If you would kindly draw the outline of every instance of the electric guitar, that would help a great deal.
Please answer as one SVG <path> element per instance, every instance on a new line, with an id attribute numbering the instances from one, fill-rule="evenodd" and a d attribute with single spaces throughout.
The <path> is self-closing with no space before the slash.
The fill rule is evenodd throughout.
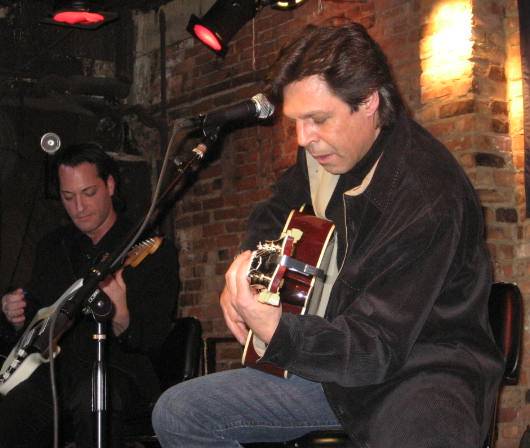
<path id="1" fill-rule="evenodd" d="M 40 365 L 49 361 L 49 348 L 47 344 L 50 324 L 54 315 L 61 307 L 66 302 L 74 297 L 83 284 L 82 278 L 74 282 L 61 296 L 55 303 L 38 311 L 4 362 L 0 371 L 0 394 L 5 395 L 14 387 L 28 378 Z M 128 253 L 123 265 L 127 266 L 136 267 L 149 255 L 155 252 L 164 240 L 160 237 L 153 237 L 134 245 Z M 64 331 L 53 339 L 53 357 L 57 356 L 60 352 L 60 348 L 57 344 L 59 338 Z M 46 348 L 41 349 L 42 345 Z"/>
<path id="2" fill-rule="evenodd" d="M 252 253 L 248 275 L 251 287 L 259 292 L 258 298 L 260 302 L 275 306 L 282 304 L 282 312 L 298 314 L 315 314 L 320 302 L 327 269 L 330 261 L 335 233 L 335 227 L 332 222 L 293 209 L 290 214 L 279 239 L 258 244 L 257 249 Z M 245 346 L 242 358 L 243 365 L 260 369 L 272 374 L 287 377 L 287 371 L 263 362 L 258 363 L 266 348 L 264 343 L 250 330 Z"/>

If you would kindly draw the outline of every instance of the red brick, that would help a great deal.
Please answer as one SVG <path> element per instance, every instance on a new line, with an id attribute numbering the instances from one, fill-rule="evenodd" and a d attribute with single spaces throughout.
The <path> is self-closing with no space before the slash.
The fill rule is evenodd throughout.
<path id="1" fill-rule="evenodd" d="M 470 99 L 471 100 L 457 101 L 444 105 L 440 107 L 440 113 L 439 111 L 440 118 L 444 118 L 462 115 L 467 114 L 474 112 L 475 108 L 475 101 Z"/>

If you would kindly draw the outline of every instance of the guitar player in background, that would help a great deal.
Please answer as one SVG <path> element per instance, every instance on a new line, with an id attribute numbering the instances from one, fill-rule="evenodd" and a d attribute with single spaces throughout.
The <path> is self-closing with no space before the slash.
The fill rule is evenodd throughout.
<path id="1" fill-rule="evenodd" d="M 228 327 L 241 344 L 245 344 L 250 329 L 266 348 L 256 368 L 242 368 L 207 375 L 170 388 L 159 398 L 153 413 L 153 424 L 163 448 L 237 447 L 244 443 L 288 441 L 315 430 L 345 429 L 354 446 L 376 448 L 447 448 L 480 447 L 485 438 L 503 365 L 489 327 L 487 305 L 492 280 L 488 253 L 483 238 L 483 223 L 480 205 L 469 179 L 447 149 L 407 115 L 383 52 L 359 23 L 310 26 L 281 53 L 270 78 L 272 99 L 283 106 L 283 115 L 295 125 L 299 147 L 297 163 L 276 183 L 273 196 L 252 211 L 243 250 L 227 270 L 220 304 Z M 282 307 L 260 302 L 247 274 L 257 242 L 278 239 L 290 212 L 304 204 L 311 204 L 317 216 L 333 221 L 336 229 L 336 252 L 328 268 L 328 280 L 334 278 L 324 315 L 282 313 Z M 286 379 L 260 370 L 267 363 L 291 373 Z"/>
<path id="2" fill-rule="evenodd" d="M 75 280 L 83 277 L 88 269 L 96 264 L 100 257 L 120 246 L 133 227 L 119 212 L 117 164 L 97 144 L 83 143 L 65 149 L 57 154 L 56 171 L 61 201 L 72 222 L 44 237 L 38 245 L 31 280 L 28 286 L 16 289 L 2 296 L 2 315 L 6 324 L 12 327 L 16 339 L 38 309 L 52 305 Z M 170 330 L 178 289 L 176 249 L 165 238 L 160 246 L 137 266 L 121 268 L 100 284 L 100 289 L 107 294 L 113 304 L 114 312 L 107 328 L 106 359 L 108 382 L 107 392 L 110 418 L 108 439 L 112 447 L 122 447 L 121 432 L 123 419 L 145 411 L 145 407 L 160 394 L 158 381 L 151 360 L 160 354 L 158 350 Z M 55 357 L 56 375 L 61 413 L 66 415 L 61 424 L 71 421 L 76 448 L 94 446 L 95 421 L 91 411 L 92 386 L 91 382 L 96 343 L 91 339 L 97 328 L 94 318 L 88 314 L 83 316 L 59 339 L 60 353 Z M 53 414 L 49 364 L 41 364 L 25 381 L 18 384 L 0 399 L 0 448 L 35 447 L 49 447 L 53 439 Z"/>

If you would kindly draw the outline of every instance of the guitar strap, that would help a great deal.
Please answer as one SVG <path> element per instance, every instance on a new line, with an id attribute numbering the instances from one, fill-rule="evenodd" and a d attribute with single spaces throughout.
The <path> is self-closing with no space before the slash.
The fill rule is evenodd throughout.
<path id="1" fill-rule="evenodd" d="M 325 211 L 339 179 L 340 175 L 333 174 L 326 171 L 306 150 L 306 157 L 309 179 L 313 210 L 316 216 L 326 220 Z M 339 271 L 337 263 L 337 237 L 333 238 L 333 248 L 324 283 L 320 300 L 315 309 L 308 311 L 312 314 L 324 317 L 325 313 L 333 285 L 338 275 Z M 363 193 L 371 182 L 382 155 L 375 162 L 370 170 L 359 185 L 344 193 L 349 196 L 357 196 Z"/>

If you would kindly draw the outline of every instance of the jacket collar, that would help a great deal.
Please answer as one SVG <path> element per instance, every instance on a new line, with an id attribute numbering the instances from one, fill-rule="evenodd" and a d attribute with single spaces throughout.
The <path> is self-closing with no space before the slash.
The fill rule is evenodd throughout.
<path id="1" fill-rule="evenodd" d="M 404 152 L 410 147 L 410 141 L 409 120 L 404 112 L 401 112 L 393 126 L 383 128 L 369 151 L 353 169 L 343 175 L 339 183 L 340 190 L 344 192 L 353 191 L 360 188 L 367 179 L 371 181 L 363 192 L 366 198 L 382 211 L 388 205 L 390 198 L 390 192 L 395 190 L 395 185 L 401 176 Z"/>

